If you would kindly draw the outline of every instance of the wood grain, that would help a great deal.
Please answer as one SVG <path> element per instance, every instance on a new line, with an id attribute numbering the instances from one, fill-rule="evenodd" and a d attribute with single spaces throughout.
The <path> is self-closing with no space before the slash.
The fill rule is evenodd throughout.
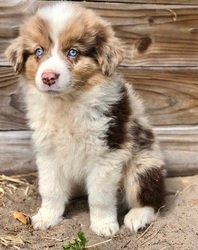
<path id="1" fill-rule="evenodd" d="M 198 49 L 198 34 L 197 30 L 198 24 L 198 7 L 187 6 L 183 7 L 180 5 L 176 6 L 162 5 L 149 5 L 113 4 L 97 5 L 96 7 L 94 3 L 89 5 L 98 12 L 102 16 L 109 20 L 113 25 L 116 31 L 118 37 L 119 37 L 124 41 L 125 45 L 126 56 L 123 65 L 128 66 L 196 66 L 198 62 L 196 52 Z"/>
<path id="2" fill-rule="evenodd" d="M 189 175 L 198 174 L 198 126 L 194 127 L 180 127 L 179 131 L 177 127 L 171 127 L 167 129 L 163 127 L 155 128 L 156 135 L 160 142 L 163 154 L 165 156 L 166 168 L 168 172 L 168 176 L 185 176 Z M 17 131 L 13 132 L 0 132 L 0 173 L 9 174 L 25 173 L 34 171 L 36 170 L 34 154 L 32 148 L 30 140 L 31 132 L 27 131 Z"/>
<path id="3" fill-rule="evenodd" d="M 157 137 L 160 142 L 163 155 L 164 155 L 167 168 L 169 176 L 185 176 L 189 175 L 198 174 L 198 126 L 173 126 L 168 128 L 162 127 L 156 127 L 155 130 Z"/>
<path id="4" fill-rule="evenodd" d="M 126 57 L 122 65 L 129 66 L 194 66 L 198 65 L 198 58 L 197 54 L 198 48 L 198 5 L 185 5 L 139 4 L 102 3 L 92 2 L 83 2 L 82 4 L 94 10 L 103 17 L 110 21 L 113 25 L 118 37 L 119 37 L 125 42 Z M 27 16 L 28 11 L 24 12 L 24 8 L 20 5 L 14 8 L 4 7 L 4 14 L 0 16 L 0 38 L 6 39 L 15 37 L 17 33 L 18 27 L 25 15 Z M 38 5 L 49 4 L 49 2 L 43 1 L 38 1 L 30 9 L 36 8 Z M 5 60 L 1 56 L 0 61 L 0 65 L 5 65 Z"/>
<path id="5" fill-rule="evenodd" d="M 148 115 L 151 117 L 151 120 L 154 125 L 169 125 L 192 124 L 197 124 L 198 120 L 198 68 L 192 69 L 183 69 L 185 68 L 171 69 L 162 68 L 148 69 L 142 68 L 138 69 L 122 68 L 121 70 L 126 79 L 130 82 L 134 84 L 134 87 L 143 98 Z"/>
<path id="6" fill-rule="evenodd" d="M 107 3 L 105 2 L 118 3 L 128 3 L 132 4 L 136 3 L 141 4 L 167 4 L 172 5 L 176 4 L 187 5 L 197 5 L 198 3 L 198 1 L 196 0 L 107 0 L 109 1 L 105 0 L 86 0 L 86 2 L 103 2 Z M 85 0 L 81 0 L 83 1 Z"/>
<path id="7" fill-rule="evenodd" d="M 171 205 L 172 207 L 173 201 L 177 196 L 188 190 L 188 188 L 192 187 L 192 188 L 197 185 L 198 177 L 196 174 L 195 176 L 191 176 L 179 177 L 166 178 L 165 184 L 166 188 L 166 195 L 173 195 L 172 199 L 170 199 Z"/>
<path id="8" fill-rule="evenodd" d="M 30 131 L 19 131 L 21 132 L 15 131 L 11 131 L 13 132 L 0 132 L 0 173 L 7 174 L 26 173 L 35 171 L 36 169 L 33 150 L 32 148 L 30 139 L 31 133 Z"/>
<path id="9" fill-rule="evenodd" d="M 26 121 L 24 111 L 24 105 L 21 97 L 18 90 L 18 78 L 10 67 L 0 67 L 0 130 L 22 130 L 27 129 L 26 125 Z"/>
<path id="10" fill-rule="evenodd" d="M 7 60 L 4 55 L 5 50 L 8 46 L 12 40 L 13 39 L 6 39 L 0 38 L 0 68 L 1 66 L 5 66 L 7 65 L 8 67 L 9 63 L 8 64 Z"/>
<path id="11" fill-rule="evenodd" d="M 149 69 L 135 68 L 120 68 L 121 73 L 123 74 L 127 81 L 134 84 L 134 87 L 143 98 L 148 115 L 151 117 L 151 121 L 153 125 L 166 125 L 166 126 L 183 124 L 190 125 L 196 125 L 198 121 L 198 69 L 185 69 L 181 68 L 175 69 L 165 69 L 153 68 Z M 27 129 L 22 99 L 19 94 L 17 88 L 17 76 L 15 75 L 10 67 L 0 67 L 0 130 L 22 130 Z"/>

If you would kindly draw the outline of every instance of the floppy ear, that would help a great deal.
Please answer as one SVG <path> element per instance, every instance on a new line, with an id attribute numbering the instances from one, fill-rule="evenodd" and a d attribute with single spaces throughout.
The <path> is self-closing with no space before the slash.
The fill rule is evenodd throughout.
<path id="1" fill-rule="evenodd" d="M 6 49 L 5 54 L 5 55 L 11 64 L 14 68 L 15 72 L 20 73 L 22 71 L 24 63 L 23 56 L 23 45 L 20 37 L 19 37 L 12 41 L 12 42 L 10 46 Z"/>
<path id="2" fill-rule="evenodd" d="M 121 43 L 117 37 L 116 39 L 114 32 L 111 28 L 110 25 L 106 25 L 102 27 L 102 29 L 98 32 L 97 37 L 97 59 L 102 71 L 105 75 L 109 76 L 114 72 L 116 68 L 121 62 L 123 60 L 124 54 L 123 48 Z"/>

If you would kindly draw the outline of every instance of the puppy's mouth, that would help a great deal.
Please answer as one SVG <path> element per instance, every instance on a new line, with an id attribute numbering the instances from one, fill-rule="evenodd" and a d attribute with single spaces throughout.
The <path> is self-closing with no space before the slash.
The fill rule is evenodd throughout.
<path id="1" fill-rule="evenodd" d="M 54 87 L 49 87 L 41 86 L 43 87 L 38 89 L 43 93 L 47 95 L 61 96 L 62 95 L 70 94 L 72 91 L 71 85 L 67 86 L 66 88 Z"/>
<path id="2" fill-rule="evenodd" d="M 44 92 L 47 92 L 45 93 L 52 94 L 60 94 L 60 91 L 56 90 L 48 90 Z"/>
<path id="3" fill-rule="evenodd" d="M 52 94 L 57 94 L 61 92 L 61 90 L 57 88 L 47 88 L 42 86 L 42 88 L 40 88 L 40 91 L 45 93 Z"/>

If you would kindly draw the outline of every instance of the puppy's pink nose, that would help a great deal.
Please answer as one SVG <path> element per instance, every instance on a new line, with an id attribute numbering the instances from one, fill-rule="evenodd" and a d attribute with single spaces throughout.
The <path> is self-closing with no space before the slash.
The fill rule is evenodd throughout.
<path id="1" fill-rule="evenodd" d="M 57 80 L 59 76 L 60 75 L 54 72 L 48 71 L 49 72 L 44 72 L 41 77 L 44 84 L 48 85 L 49 86 L 50 86 L 56 83 L 56 79 Z"/>

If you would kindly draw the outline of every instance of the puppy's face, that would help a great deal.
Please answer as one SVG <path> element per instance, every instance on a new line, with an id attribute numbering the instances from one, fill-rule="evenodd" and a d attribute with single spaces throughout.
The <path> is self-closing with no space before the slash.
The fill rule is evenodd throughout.
<path id="1" fill-rule="evenodd" d="M 118 39 L 114 37 L 114 33 L 108 23 L 98 17 L 91 11 L 75 5 L 67 3 L 63 3 L 49 7 L 45 7 L 41 9 L 22 26 L 20 30 L 20 36 L 16 38 L 7 50 L 6 54 L 10 61 L 13 65 L 16 72 L 20 73 L 25 78 L 27 83 L 31 84 L 41 91 L 49 93 L 69 93 L 78 90 L 85 90 L 90 87 L 101 82 L 106 77 L 111 75 L 122 59 L 122 51 Z"/>

